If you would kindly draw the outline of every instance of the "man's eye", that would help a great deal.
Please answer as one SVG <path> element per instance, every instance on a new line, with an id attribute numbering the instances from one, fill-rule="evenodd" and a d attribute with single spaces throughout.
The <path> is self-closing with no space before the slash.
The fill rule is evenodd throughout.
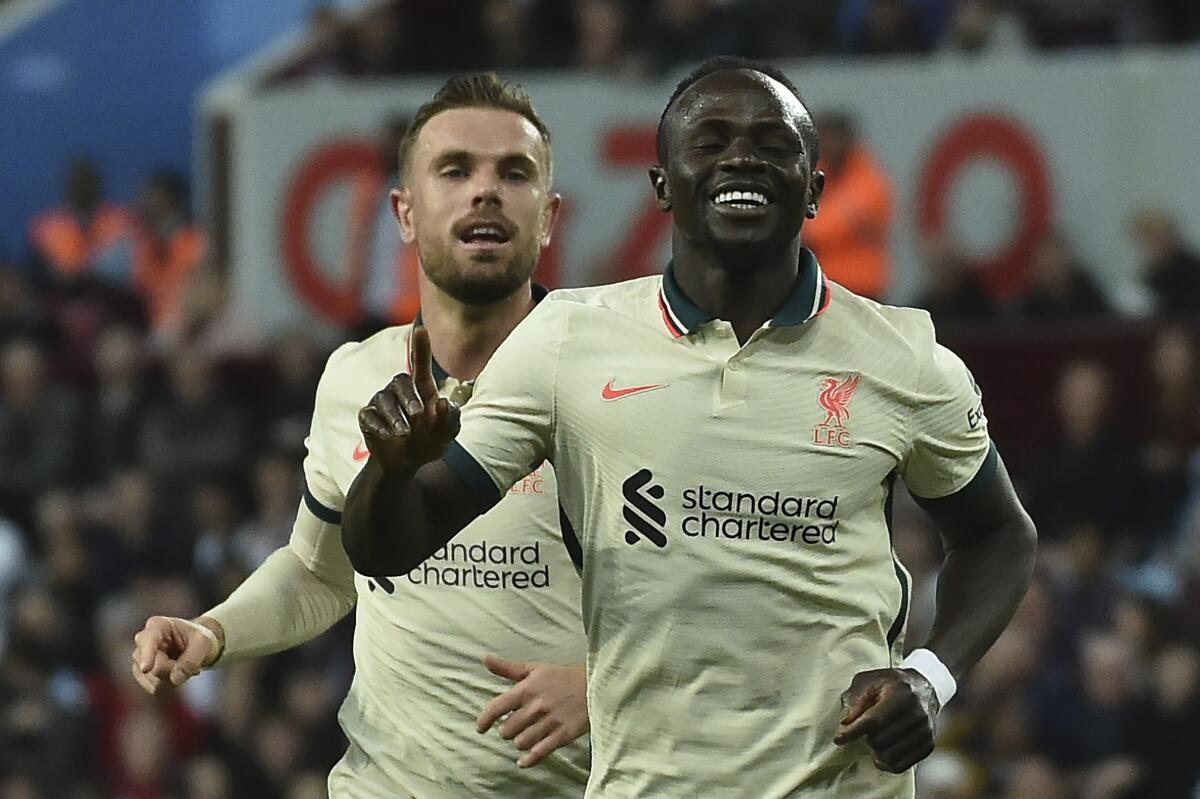
<path id="1" fill-rule="evenodd" d="M 466 177 L 467 174 L 465 170 L 459 167 L 448 167 L 440 172 L 441 177 L 456 179 Z"/>
<path id="2" fill-rule="evenodd" d="M 505 175 L 505 179 L 511 182 L 517 182 L 521 183 L 529 181 L 529 177 L 527 173 L 521 170 L 509 170 Z"/>
<path id="3" fill-rule="evenodd" d="M 702 152 L 712 152 L 720 150 L 724 147 L 724 143 L 714 140 L 702 140 L 693 144 L 693 149 Z"/>

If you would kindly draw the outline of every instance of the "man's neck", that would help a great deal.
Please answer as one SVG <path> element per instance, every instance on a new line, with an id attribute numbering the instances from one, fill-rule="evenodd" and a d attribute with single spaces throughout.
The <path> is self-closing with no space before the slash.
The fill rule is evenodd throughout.
<path id="1" fill-rule="evenodd" d="M 446 373 L 460 380 L 468 380 L 476 378 L 498 347 L 533 307 L 531 288 L 528 283 L 501 301 L 487 306 L 467 305 L 455 299 L 421 278 L 421 321 L 429 333 L 433 357 Z"/>
<path id="2" fill-rule="evenodd" d="M 681 289 L 698 307 L 731 324 L 739 341 L 744 343 L 782 308 L 796 289 L 799 272 L 800 238 L 796 238 L 779 251 L 738 254 L 714 251 L 711 247 L 697 245 L 684 239 L 676 231 L 673 235 L 673 253 L 674 275 Z"/>

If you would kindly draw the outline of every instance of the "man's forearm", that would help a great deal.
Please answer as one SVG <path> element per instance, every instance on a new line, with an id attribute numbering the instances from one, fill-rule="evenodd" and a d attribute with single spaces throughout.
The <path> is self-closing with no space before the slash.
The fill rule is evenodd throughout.
<path id="1" fill-rule="evenodd" d="M 971 544 L 948 550 L 938 578 L 935 616 L 927 647 L 935 652 L 956 679 L 960 679 L 985 654 L 1010 621 L 1026 591 L 1032 575 L 1036 553 L 1036 532 L 1029 516 L 1022 515 Z"/>
<path id="2" fill-rule="evenodd" d="M 411 473 L 385 472 L 373 459 L 368 461 L 348 490 L 342 516 L 342 539 L 344 548 L 357 572 L 369 576 L 388 576 L 406 573 L 428 559 L 462 527 L 430 513 L 420 477 Z"/>
<path id="3" fill-rule="evenodd" d="M 350 611 L 355 601 L 354 584 L 340 585 L 324 579 L 309 569 L 297 554 L 287 546 L 275 552 L 238 587 L 228 599 L 203 615 L 198 621 L 213 620 L 220 626 L 219 638 L 223 637 L 223 650 L 218 663 L 265 655 L 291 648 L 314 638 L 328 629 Z"/>

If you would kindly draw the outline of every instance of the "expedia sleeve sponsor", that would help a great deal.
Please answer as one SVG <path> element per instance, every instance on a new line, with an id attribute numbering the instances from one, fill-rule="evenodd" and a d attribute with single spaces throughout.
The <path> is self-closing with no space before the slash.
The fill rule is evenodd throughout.
<path id="1" fill-rule="evenodd" d="M 990 445 L 981 394 L 965 364 L 950 350 L 935 344 L 930 359 L 921 370 L 911 413 L 909 450 L 902 466 L 901 475 L 912 492 L 922 498 L 939 498 L 955 492 L 967 484 L 985 461 Z"/>
<path id="2" fill-rule="evenodd" d="M 684 489 L 682 500 L 682 532 L 689 537 L 760 541 L 814 545 L 831 545 L 835 543 L 839 524 L 837 516 L 839 496 L 815 497 L 792 496 L 779 491 L 760 494 L 716 489 L 702 484 Z"/>

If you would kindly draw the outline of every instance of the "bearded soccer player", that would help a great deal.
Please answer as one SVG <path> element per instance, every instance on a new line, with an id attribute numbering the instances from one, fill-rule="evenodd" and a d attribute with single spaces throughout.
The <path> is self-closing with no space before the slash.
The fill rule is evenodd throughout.
<path id="1" fill-rule="evenodd" d="M 604 287 L 553 292 L 504 342 L 480 377 L 472 403 L 461 412 L 437 398 L 426 366 L 380 391 L 360 419 L 373 458 L 349 489 L 342 532 L 347 551 L 359 571 L 389 573 L 421 563 L 544 457 L 553 463 L 583 574 L 593 758 L 587 797 L 629 797 L 912 797 L 912 766 L 933 750 L 935 719 L 961 679 L 1007 625 L 1031 578 L 1037 537 L 989 437 L 978 390 L 962 361 L 938 344 L 926 312 L 879 305 L 830 282 L 801 240 L 801 221 L 817 215 L 824 176 L 816 171 L 818 139 L 811 117 L 795 87 L 775 68 L 734 59 L 708 62 L 682 82 L 662 114 L 658 164 L 649 172 L 658 205 L 673 216 L 673 259 L 664 274 Z M 894 556 L 888 517 L 897 477 L 930 510 L 946 544 L 933 631 L 920 648 L 903 657 L 910 578 Z"/>
<path id="2" fill-rule="evenodd" d="M 204 667 L 284 650 L 316 637 L 357 605 L 354 647 L 356 674 L 339 717 L 350 747 L 328 778 L 331 796 L 434 799 L 468 797 L 580 797 L 587 779 L 586 729 L 585 641 L 579 606 L 580 578 L 562 542 L 554 474 L 548 465 L 532 463 L 505 498 L 426 564 L 370 578 L 355 574 L 342 547 L 339 528 L 345 491 L 370 457 L 358 430 L 357 414 L 380 386 L 415 360 L 423 364 L 430 391 L 462 403 L 471 395 L 473 379 L 502 341 L 545 293 L 530 280 L 541 249 L 548 245 L 560 200 L 552 191 L 550 135 L 523 91 L 489 74 L 452 79 L 418 111 L 401 146 L 402 186 L 391 195 L 404 240 L 417 245 L 423 270 L 420 280 L 421 312 L 413 325 L 389 328 L 360 343 L 345 344 L 332 355 L 320 382 L 304 468 L 307 485 L 289 545 L 274 554 L 223 603 L 194 621 L 153 616 L 135 639 L 133 676 L 152 693 L 180 684 Z M 503 715 L 499 734 L 480 735 Z"/>

